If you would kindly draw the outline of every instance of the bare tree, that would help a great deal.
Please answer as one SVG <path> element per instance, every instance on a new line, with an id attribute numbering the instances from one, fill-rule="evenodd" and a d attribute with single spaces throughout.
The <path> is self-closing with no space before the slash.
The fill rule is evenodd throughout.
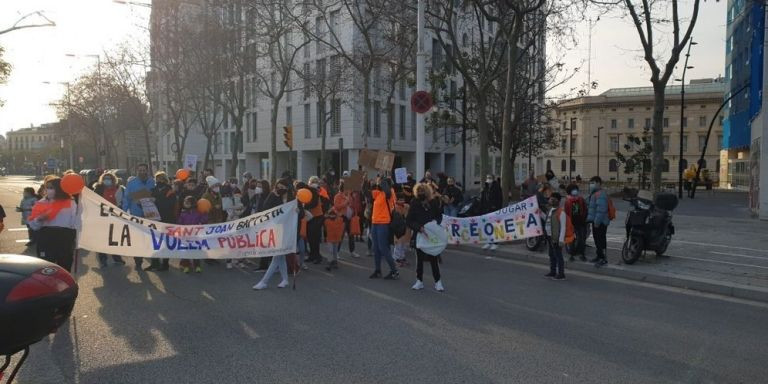
<path id="1" fill-rule="evenodd" d="M 12 26 L 3 30 L 0 30 L 0 35 L 18 30 L 31 28 L 50 27 L 56 26 L 56 23 L 50 19 L 41 11 L 36 11 L 24 15 L 17 20 Z M 33 23 L 27 24 L 25 23 L 36 16 L 42 19 L 42 22 Z"/>
<path id="2" fill-rule="evenodd" d="M 652 157 L 651 190 L 656 191 L 661 190 L 662 184 L 661 176 L 664 168 L 663 146 L 663 122 L 665 107 L 665 92 L 668 83 L 680 58 L 680 54 L 689 42 L 693 30 L 697 22 L 700 0 L 693 0 L 687 27 L 682 25 L 685 21 L 686 17 L 680 14 L 679 6 L 680 0 L 616 0 L 612 1 L 602 0 L 590 0 L 602 8 L 606 7 L 628 13 L 631 20 L 637 32 L 642 47 L 643 57 L 651 71 L 650 79 L 654 92 L 654 102 L 652 124 Z M 671 42 L 660 39 L 654 33 L 665 27 L 672 29 Z M 660 48 L 669 48 L 669 56 L 665 63 L 659 53 Z"/>

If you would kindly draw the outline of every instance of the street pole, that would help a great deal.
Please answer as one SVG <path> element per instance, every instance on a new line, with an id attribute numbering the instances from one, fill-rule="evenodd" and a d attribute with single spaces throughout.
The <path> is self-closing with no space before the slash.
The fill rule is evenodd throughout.
<path id="1" fill-rule="evenodd" d="M 596 162 L 597 160 L 596 167 L 596 176 L 600 177 L 600 132 L 604 127 L 601 126 L 597 128 L 598 131 L 596 136 L 594 137 L 597 138 L 597 151 Z"/>
<path id="2" fill-rule="evenodd" d="M 466 152 L 466 143 L 467 139 L 466 135 L 467 127 L 466 125 L 467 121 L 467 103 L 466 88 L 464 85 L 463 89 L 462 100 L 462 169 L 464 170 L 462 173 L 462 189 L 466 190 L 467 187 L 466 182 L 466 169 L 467 165 Z"/>
<path id="3" fill-rule="evenodd" d="M 616 172 L 616 182 L 618 183 L 620 180 L 620 176 L 618 164 L 617 163 Z M 617 149 L 621 147 L 620 140 L 621 133 L 617 133 L 617 142 L 618 147 Z"/>
<path id="4" fill-rule="evenodd" d="M 691 37 L 687 51 L 681 79 L 680 78 L 681 86 L 681 102 L 679 143 L 678 180 L 678 198 L 683 199 L 683 171 L 684 173 L 683 164 L 684 150 L 683 146 L 684 128 L 683 122 L 685 115 L 685 78 L 686 70 L 693 67 L 688 67 L 688 62 L 690 55 L 691 46 L 696 44 Z"/>
<path id="5" fill-rule="evenodd" d="M 572 181 L 572 169 L 573 169 L 571 165 L 572 164 L 573 146 L 573 131 L 575 127 L 571 126 L 569 130 L 569 158 L 568 167 L 569 183 L 571 179 Z"/>
<path id="6" fill-rule="evenodd" d="M 426 58 L 427 54 L 424 46 L 425 24 L 425 0 L 418 0 L 417 25 L 417 49 L 418 47 L 416 62 L 416 91 L 421 91 L 426 90 L 425 74 Z M 417 114 L 416 119 L 416 170 L 417 180 L 423 176 L 425 171 L 425 114 Z"/>

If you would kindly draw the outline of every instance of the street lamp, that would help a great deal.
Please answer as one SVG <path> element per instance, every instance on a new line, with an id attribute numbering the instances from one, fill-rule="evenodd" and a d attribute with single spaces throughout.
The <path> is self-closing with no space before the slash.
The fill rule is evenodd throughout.
<path id="1" fill-rule="evenodd" d="M 683 171 L 684 173 L 683 164 L 684 150 L 683 145 L 684 129 L 685 99 L 685 76 L 687 69 L 693 69 L 693 66 L 688 66 L 688 62 L 692 45 L 696 45 L 698 44 L 691 39 L 689 43 L 683 68 L 683 71 L 681 79 L 674 79 L 681 83 L 681 112 L 679 141 L 679 155 L 680 157 L 678 163 L 678 198 L 683 199 Z"/>
<path id="2" fill-rule="evenodd" d="M 597 128 L 597 135 L 592 137 L 597 139 L 597 146 L 596 165 L 596 176 L 599 177 L 600 175 L 600 131 L 604 129 L 604 128 L 605 127 L 601 126 Z"/>
<path id="3" fill-rule="evenodd" d="M 621 147 L 620 136 L 624 135 L 621 133 L 616 133 L 617 141 L 617 152 Z M 619 183 L 620 176 L 618 164 L 617 163 L 616 172 L 616 182 Z"/>

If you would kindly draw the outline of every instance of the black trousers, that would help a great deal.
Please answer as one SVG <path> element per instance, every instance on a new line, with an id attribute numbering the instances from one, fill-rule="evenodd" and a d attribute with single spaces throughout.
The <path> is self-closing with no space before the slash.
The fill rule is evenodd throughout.
<path id="1" fill-rule="evenodd" d="M 548 253 L 550 261 L 550 273 L 560 276 L 564 276 L 564 260 L 562 250 L 562 245 L 554 245 L 551 240 L 548 243 Z"/>
<path id="2" fill-rule="evenodd" d="M 314 217 L 307 223 L 307 234 L 310 251 L 309 253 L 310 255 L 309 259 L 314 260 L 322 260 L 322 257 L 320 253 L 321 239 L 322 238 L 323 222 L 324 221 L 323 217 Z"/>
<path id="3" fill-rule="evenodd" d="M 42 227 L 37 234 L 38 249 L 42 258 L 55 263 L 70 272 L 72 267 L 75 248 L 76 234 L 76 229 L 58 227 Z"/>
<path id="4" fill-rule="evenodd" d="M 602 259 L 606 259 L 607 240 L 606 238 L 608 226 L 606 225 L 599 225 L 593 224 L 592 232 L 595 243 L 596 248 L 597 258 Z"/>
<path id="5" fill-rule="evenodd" d="M 347 234 L 348 240 L 349 252 L 351 253 L 355 251 L 355 241 L 354 237 L 350 233 L 350 226 L 351 220 L 344 216 L 343 218 L 345 225 L 345 233 Z M 343 241 L 338 244 L 338 252 L 339 250 L 340 252 Z"/>
<path id="6" fill-rule="evenodd" d="M 424 264 L 425 260 L 429 262 L 432 270 L 432 274 L 435 282 L 439 281 L 441 277 L 440 272 L 438 257 L 429 255 L 417 249 L 417 267 L 416 265 L 417 278 L 419 281 L 423 281 Z"/>

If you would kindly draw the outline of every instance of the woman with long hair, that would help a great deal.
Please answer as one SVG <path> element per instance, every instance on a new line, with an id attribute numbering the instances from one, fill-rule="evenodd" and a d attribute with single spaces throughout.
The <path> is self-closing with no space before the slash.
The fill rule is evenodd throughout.
<path id="1" fill-rule="evenodd" d="M 288 273 L 286 255 L 273 256 L 268 268 L 261 280 L 257 284 L 253 286 L 253 289 L 260 290 L 267 288 L 267 282 L 278 269 L 283 280 L 278 284 L 278 288 L 282 288 L 287 287 L 289 283 L 288 278 Z M 285 178 L 280 180 L 276 183 L 273 191 L 266 198 L 262 206 L 262 210 L 266 210 L 274 208 L 288 202 L 292 197 L 288 194 L 291 184 L 289 179 Z"/>
<path id="2" fill-rule="evenodd" d="M 98 182 L 94 186 L 94 190 L 96 193 L 115 206 L 120 207 L 122 202 L 124 188 L 118 185 L 117 179 L 113 173 L 105 172 L 99 178 Z M 107 254 L 99 253 L 98 256 L 100 268 L 104 268 L 107 267 Z M 115 264 L 125 265 L 125 263 L 120 255 L 111 255 Z"/>
<path id="3" fill-rule="evenodd" d="M 415 195 L 410 207 L 406 221 L 407 226 L 414 231 L 414 235 L 411 241 L 411 246 L 416 249 L 417 259 L 417 280 L 411 289 L 420 290 L 424 288 L 423 281 L 423 266 L 425 261 L 430 263 L 435 284 L 435 289 L 440 292 L 444 291 L 439 268 L 439 256 L 428 255 L 415 247 L 417 233 L 424 232 L 424 225 L 432 221 L 437 221 L 438 225 L 442 219 L 442 213 L 439 201 L 433 197 L 434 192 L 430 185 L 421 183 L 416 185 L 414 189 Z"/>
<path id="4" fill-rule="evenodd" d="M 45 196 L 35 204 L 29 218 L 30 225 L 34 230 L 38 230 L 38 249 L 42 257 L 57 264 L 68 271 L 71 271 L 75 247 L 77 231 L 81 228 L 80 218 L 77 205 L 71 196 L 61 189 L 61 178 L 55 177 L 45 183 Z"/>

